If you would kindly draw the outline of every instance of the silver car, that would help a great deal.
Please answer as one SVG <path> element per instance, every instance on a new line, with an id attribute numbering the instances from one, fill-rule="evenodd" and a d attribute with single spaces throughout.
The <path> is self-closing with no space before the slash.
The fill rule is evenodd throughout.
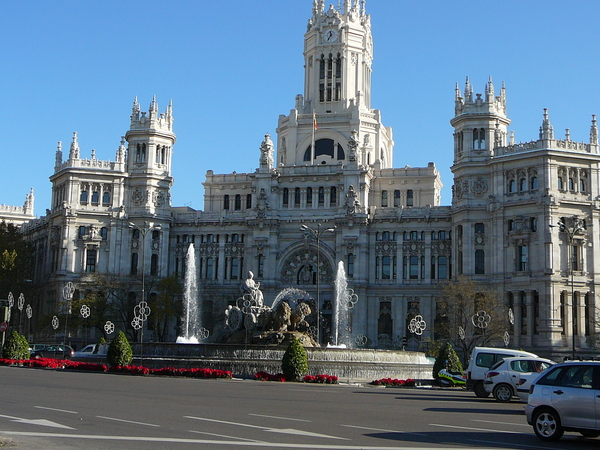
<path id="1" fill-rule="evenodd" d="M 585 437 L 600 437 L 600 361 L 570 361 L 550 367 L 544 374 L 534 381 L 530 389 L 528 403 L 525 408 L 528 423 L 533 426 L 534 432 L 542 441 L 554 441 L 560 439 L 565 431 L 571 431 L 578 432 Z"/>

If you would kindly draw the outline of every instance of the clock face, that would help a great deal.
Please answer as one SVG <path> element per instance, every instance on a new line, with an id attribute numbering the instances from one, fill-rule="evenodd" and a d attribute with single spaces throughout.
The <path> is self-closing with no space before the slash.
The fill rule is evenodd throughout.
<path id="1" fill-rule="evenodd" d="M 323 33 L 323 38 L 324 42 L 333 43 L 333 42 L 337 42 L 338 37 L 338 33 L 337 30 L 328 30 Z"/>

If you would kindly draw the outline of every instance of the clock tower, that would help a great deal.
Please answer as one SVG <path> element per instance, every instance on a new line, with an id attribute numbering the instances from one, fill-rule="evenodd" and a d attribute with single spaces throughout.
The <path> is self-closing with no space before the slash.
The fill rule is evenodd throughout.
<path id="1" fill-rule="evenodd" d="M 337 164 L 350 163 L 357 166 L 383 168 L 392 168 L 393 147 L 392 130 L 382 125 L 380 111 L 371 109 L 371 79 L 373 52 L 370 16 L 366 12 L 366 0 L 344 0 L 343 5 L 337 8 L 331 5 L 326 9 L 324 0 L 314 0 L 312 11 L 304 38 L 304 95 L 296 95 L 296 104 L 288 116 L 280 116 L 278 130 L 278 166 Z"/>

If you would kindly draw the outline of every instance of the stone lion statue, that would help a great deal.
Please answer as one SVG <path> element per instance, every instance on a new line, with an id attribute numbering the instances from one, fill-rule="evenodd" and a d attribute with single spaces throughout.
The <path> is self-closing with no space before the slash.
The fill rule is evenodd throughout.
<path id="1" fill-rule="evenodd" d="M 311 314 L 311 310 L 308 304 L 301 302 L 296 305 L 295 309 L 291 312 L 290 321 L 291 322 L 290 329 L 301 332 L 308 330 L 309 326 L 308 322 L 305 319 L 305 317 Z"/>
<path id="2" fill-rule="evenodd" d="M 289 326 L 291 325 L 290 318 L 291 320 L 291 308 L 287 302 L 281 302 L 274 311 L 273 309 L 268 316 L 264 326 L 264 330 L 287 331 Z"/>

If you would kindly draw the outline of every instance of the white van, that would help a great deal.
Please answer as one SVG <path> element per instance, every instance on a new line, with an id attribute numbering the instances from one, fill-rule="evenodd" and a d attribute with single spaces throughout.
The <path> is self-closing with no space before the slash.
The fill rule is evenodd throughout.
<path id="1" fill-rule="evenodd" d="M 518 350 L 497 348 L 479 347 L 475 347 L 472 352 L 467 371 L 467 390 L 473 390 L 476 396 L 483 398 L 487 397 L 491 394 L 485 390 L 483 381 L 485 377 L 485 373 L 497 362 L 505 358 L 512 357 L 537 357 L 537 355 L 532 353 Z"/>

